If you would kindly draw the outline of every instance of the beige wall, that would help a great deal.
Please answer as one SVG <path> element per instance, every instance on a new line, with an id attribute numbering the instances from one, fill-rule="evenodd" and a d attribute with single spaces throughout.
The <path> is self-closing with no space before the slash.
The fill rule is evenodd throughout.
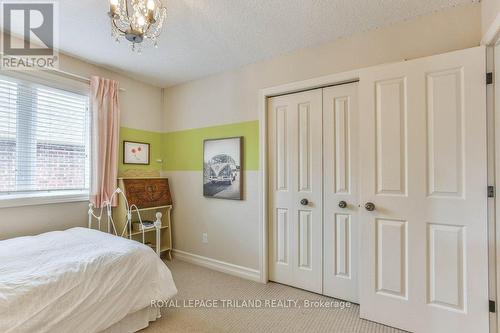
<path id="1" fill-rule="evenodd" d="M 60 66 L 62 70 L 88 77 L 91 75 L 97 75 L 116 80 L 120 82 L 120 88 L 124 88 L 125 91 L 120 92 L 121 120 L 121 126 L 138 129 L 160 132 L 162 131 L 163 112 L 162 111 L 162 89 L 106 69 L 85 62 L 68 56 L 62 56 Z"/>
<path id="2" fill-rule="evenodd" d="M 421 57 L 479 45 L 481 38 L 481 7 L 478 3 L 450 9 L 409 21 L 342 39 L 332 43 L 312 48 L 305 49 L 280 57 L 242 67 L 242 68 L 172 87 L 166 90 L 166 111 L 164 119 L 164 129 L 170 131 L 257 119 L 257 91 L 263 88 L 349 70 L 390 62 Z"/>
<path id="3" fill-rule="evenodd" d="M 121 126 L 153 131 L 160 131 L 163 117 L 162 106 L 162 89 L 147 84 L 91 64 L 61 54 L 60 68 L 65 71 L 85 76 L 96 75 L 118 80 L 126 92 L 120 92 L 121 116 Z M 26 235 L 30 235 L 53 230 L 61 230 L 77 226 L 85 226 L 87 222 L 88 202 L 83 202 L 55 204 L 0 209 L 0 239 Z"/>
<path id="4" fill-rule="evenodd" d="M 476 3 L 457 7 L 380 29 L 359 34 L 324 45 L 299 51 L 283 56 L 253 64 L 235 70 L 165 89 L 165 100 L 164 130 L 171 131 L 258 119 L 258 91 L 263 88 L 349 70 L 383 63 L 399 61 L 471 47 L 479 45 L 481 38 L 481 5 Z M 183 201 L 174 208 L 173 230 L 175 247 L 180 250 L 259 270 L 259 194 L 256 185 L 246 188 L 246 203 L 237 203 L 222 200 L 208 201 L 199 194 L 202 188 L 201 171 L 176 171 L 170 173 L 174 198 Z M 209 244 L 202 244 L 201 232 L 209 232 Z M 256 172 L 246 172 L 253 182 L 258 180 Z"/>
<path id="5" fill-rule="evenodd" d="M 483 0 L 481 1 L 482 11 L 482 36 L 485 36 L 496 18 L 500 13 L 500 0 Z"/>

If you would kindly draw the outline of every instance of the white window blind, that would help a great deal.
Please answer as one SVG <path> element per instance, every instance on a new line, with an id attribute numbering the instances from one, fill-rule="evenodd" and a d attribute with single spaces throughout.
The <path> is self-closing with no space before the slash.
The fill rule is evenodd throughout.
<path id="1" fill-rule="evenodd" d="M 89 191 L 89 149 L 90 145 L 89 100 L 87 95 L 67 91 L 27 81 L 0 76 L 0 199 L 5 195 L 47 193 L 80 190 L 78 191 Z"/>

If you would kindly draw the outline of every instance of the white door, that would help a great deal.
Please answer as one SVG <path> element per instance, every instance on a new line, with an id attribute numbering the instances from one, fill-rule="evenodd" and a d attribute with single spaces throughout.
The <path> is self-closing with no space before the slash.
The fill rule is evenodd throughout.
<path id="1" fill-rule="evenodd" d="M 488 332 L 488 292 L 487 212 L 485 70 L 485 49 L 480 47 L 366 70 L 360 76 L 360 198 L 361 252 L 360 293 L 361 317 L 414 332 L 431 333 Z"/>
<path id="2" fill-rule="evenodd" d="M 324 230 L 323 240 L 324 247 L 323 294 L 333 297 L 358 303 L 358 266 L 359 226 L 357 217 L 358 203 L 357 146 L 358 132 L 357 103 L 358 105 L 357 84 L 348 84 L 323 89 L 323 125 L 324 189 Z"/>
<path id="3" fill-rule="evenodd" d="M 322 292 L 322 100 L 322 91 L 320 89 L 311 91 L 272 98 L 268 99 L 269 175 L 269 279 L 274 281 L 319 293 Z"/>

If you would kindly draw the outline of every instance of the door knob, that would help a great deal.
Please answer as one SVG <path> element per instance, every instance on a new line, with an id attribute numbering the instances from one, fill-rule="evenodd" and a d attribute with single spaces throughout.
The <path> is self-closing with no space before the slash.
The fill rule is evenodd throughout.
<path id="1" fill-rule="evenodd" d="M 344 209 L 345 207 L 346 209 L 347 205 L 346 201 L 340 201 L 338 205 L 339 207 Z"/>
<path id="2" fill-rule="evenodd" d="M 365 204 L 365 209 L 368 211 L 374 211 L 375 209 L 376 208 L 374 203 L 370 202 L 369 202 Z"/>
<path id="3" fill-rule="evenodd" d="M 308 199 L 302 199 L 300 202 L 301 205 L 306 206 L 310 203 L 309 202 Z"/>

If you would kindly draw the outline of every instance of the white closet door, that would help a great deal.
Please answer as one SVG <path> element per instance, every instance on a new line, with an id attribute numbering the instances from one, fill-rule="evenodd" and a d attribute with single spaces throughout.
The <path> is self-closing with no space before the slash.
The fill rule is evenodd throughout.
<path id="1" fill-rule="evenodd" d="M 333 297 L 358 303 L 358 264 L 359 228 L 357 216 L 358 205 L 357 144 L 358 133 L 357 128 L 357 106 L 358 102 L 357 89 L 357 84 L 348 84 L 323 89 L 323 111 L 324 200 L 324 247 L 323 294 Z"/>
<path id="2" fill-rule="evenodd" d="M 286 284 L 318 293 L 322 293 L 322 90 L 311 91 L 272 98 L 268 100 L 269 172 L 269 195 L 270 199 L 269 208 L 269 276 L 270 280 Z"/>
<path id="3" fill-rule="evenodd" d="M 360 293 L 361 317 L 414 332 L 431 333 L 452 333 L 488 332 L 488 291 L 486 140 L 485 72 L 485 49 L 481 47 L 365 70 L 360 77 L 360 192 L 361 252 Z M 365 210 L 366 203 L 373 203 L 374 211 Z"/>

